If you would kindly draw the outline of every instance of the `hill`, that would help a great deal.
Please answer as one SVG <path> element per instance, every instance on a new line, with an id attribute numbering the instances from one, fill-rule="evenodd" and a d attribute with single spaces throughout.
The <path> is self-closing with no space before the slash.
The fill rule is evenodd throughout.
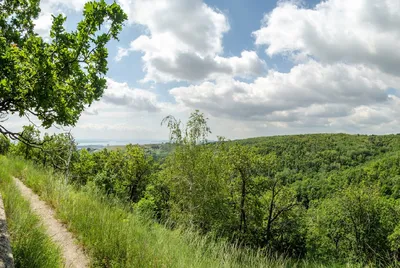
<path id="1" fill-rule="evenodd" d="M 323 134 L 264 137 L 230 141 L 206 142 L 201 133 L 188 131 L 185 136 L 172 139 L 172 144 L 143 145 L 129 145 L 119 150 L 101 150 L 89 153 L 85 150 L 74 151 L 67 171 L 54 164 L 39 150 L 28 149 L 21 144 L 11 146 L 12 157 L 24 157 L 42 165 L 53 174 L 51 178 L 65 177 L 73 192 L 69 201 L 56 201 L 50 196 L 48 201 L 56 206 L 61 202 L 67 202 L 71 214 L 80 209 L 81 201 L 74 201 L 75 191 L 81 200 L 110 200 L 107 214 L 122 207 L 136 221 L 141 218 L 150 218 L 150 224 L 160 224 L 165 227 L 153 234 L 156 240 L 165 232 L 174 232 L 179 246 L 183 243 L 176 230 L 192 230 L 183 236 L 185 241 L 205 238 L 208 242 L 199 248 L 198 243 L 192 247 L 195 252 L 209 249 L 208 243 L 218 242 L 218 250 L 230 244 L 234 249 L 228 266 L 248 266 L 261 265 L 263 257 L 271 260 L 267 263 L 275 263 L 273 256 L 279 256 L 278 261 L 285 265 L 304 262 L 308 265 L 345 266 L 379 266 L 386 267 L 398 265 L 397 253 L 400 248 L 400 135 L 369 135 Z M 133 260 L 129 249 L 124 248 L 126 255 L 117 257 L 107 249 L 98 247 L 89 240 L 88 245 L 102 258 L 118 260 L 119 265 L 125 265 Z M 39 191 L 47 191 L 58 191 L 45 175 L 31 177 L 24 181 Z M 73 219 L 78 229 L 85 222 L 82 233 L 84 241 L 86 230 L 95 227 L 100 218 L 87 222 L 82 217 L 87 213 L 82 207 L 82 215 Z M 147 266 L 152 259 L 166 258 L 144 248 Z M 238 259 L 243 251 L 250 252 L 245 264 Z M 223 256 L 213 255 L 213 261 L 220 267 Z M 121 243 L 119 230 L 113 229 L 116 244 Z M 91 206 L 102 214 L 102 206 L 96 203 L 84 205 Z M 19 176 L 24 177 L 22 164 L 18 164 Z M 187 266 L 191 258 L 189 252 L 184 261 Z M 130 232 L 129 226 L 119 227 L 124 232 Z M 172 255 L 180 250 L 174 247 Z M 68 222 L 69 216 L 64 216 Z"/>

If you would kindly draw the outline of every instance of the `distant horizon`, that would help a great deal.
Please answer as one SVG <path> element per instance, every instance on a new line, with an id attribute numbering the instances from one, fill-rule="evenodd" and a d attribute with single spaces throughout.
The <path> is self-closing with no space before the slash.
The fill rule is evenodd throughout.
<path id="1" fill-rule="evenodd" d="M 92 145 L 101 145 L 105 146 L 109 145 L 114 146 L 132 144 L 139 144 L 141 145 L 146 144 L 157 144 L 159 143 L 168 142 L 168 140 L 141 140 L 143 139 L 135 140 L 125 140 L 127 139 L 122 140 L 98 139 L 76 139 L 77 144 L 81 146 Z"/>
<path id="2" fill-rule="evenodd" d="M 150 144 L 157 144 L 166 143 L 170 141 L 165 139 L 163 140 L 151 139 L 145 140 L 147 139 L 76 139 L 78 146 L 86 146 L 90 145 L 99 146 L 121 146 L 131 144 L 137 144 L 141 145 Z M 265 135 L 255 136 L 251 136 L 243 138 L 229 139 L 227 140 L 242 140 L 256 138 L 268 137 L 291 136 L 314 135 L 351 135 L 374 136 L 380 136 L 395 135 L 399 135 L 400 133 L 373 134 L 361 133 L 332 132 L 321 132 L 319 133 L 305 133 L 287 134 Z M 217 140 L 211 139 L 207 141 L 214 142 Z"/>

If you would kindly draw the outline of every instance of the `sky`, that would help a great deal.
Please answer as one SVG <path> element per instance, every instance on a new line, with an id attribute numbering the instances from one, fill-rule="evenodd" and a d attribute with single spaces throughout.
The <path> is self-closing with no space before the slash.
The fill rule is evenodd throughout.
<path id="1" fill-rule="evenodd" d="M 159 124 L 165 116 L 172 115 L 185 122 L 192 111 L 198 109 L 207 116 L 212 132 L 211 139 L 221 136 L 232 139 L 262 136 L 308 133 L 349 133 L 382 134 L 399 132 L 400 92 L 398 88 L 400 77 L 400 2 L 396 0 L 306 0 L 229 0 L 116 0 L 128 15 L 128 19 L 118 41 L 108 43 L 109 57 L 108 62 L 107 87 L 102 98 L 87 108 L 72 131 L 77 140 L 106 140 L 135 142 L 168 140 L 168 130 Z M 42 0 L 40 17 L 35 21 L 37 33 L 48 39 L 52 14 L 64 13 L 67 17 L 66 28 L 72 30 L 80 19 L 85 0 Z M 11 116 L 5 126 L 13 130 L 20 130 L 26 120 Z M 48 132 L 59 131 L 52 127 Z"/>

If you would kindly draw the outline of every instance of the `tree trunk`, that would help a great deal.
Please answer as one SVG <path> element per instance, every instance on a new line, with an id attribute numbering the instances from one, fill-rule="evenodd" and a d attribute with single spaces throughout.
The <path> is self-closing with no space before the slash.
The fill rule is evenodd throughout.
<path id="1" fill-rule="evenodd" d="M 240 230 L 243 232 L 241 233 L 245 233 L 247 229 L 246 216 L 245 208 L 246 190 L 246 180 L 245 176 L 241 170 L 240 173 L 242 178 L 241 195 L 241 200 L 240 209 L 241 213 L 240 224 Z"/>
<path id="2" fill-rule="evenodd" d="M 132 182 L 130 188 L 130 193 L 129 195 L 130 201 L 135 202 L 139 201 L 138 200 L 137 187 L 138 183 L 136 182 Z"/>
<path id="3" fill-rule="evenodd" d="M 269 209 L 269 213 L 267 222 L 266 233 L 266 239 L 267 243 L 269 243 L 271 238 L 271 227 L 273 219 L 273 212 L 275 204 L 274 202 L 275 196 L 275 189 L 276 183 L 274 183 L 272 189 L 272 194 Z"/>

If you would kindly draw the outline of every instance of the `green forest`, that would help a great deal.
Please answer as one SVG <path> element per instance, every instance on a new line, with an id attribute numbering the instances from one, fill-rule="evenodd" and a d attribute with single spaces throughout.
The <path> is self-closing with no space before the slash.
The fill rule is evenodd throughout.
<path id="1" fill-rule="evenodd" d="M 66 13 L 52 14 L 48 37 L 44 38 L 35 32 L 35 24 L 41 13 L 39 0 L 0 0 L 0 192 L 4 203 L 16 267 L 64 267 L 61 251 L 47 233 L 42 221 L 18 189 L 18 180 L 54 210 L 54 215 L 76 239 L 79 246 L 90 258 L 90 267 L 369 267 L 400 267 L 400 135 L 381 135 L 316 134 L 262 137 L 239 140 L 230 140 L 221 136 L 213 141 L 207 116 L 194 108 L 186 123 L 166 113 L 160 127 L 169 129 L 168 143 L 141 145 L 130 144 L 118 149 L 80 150 L 71 133 L 41 133 L 39 129 L 74 127 L 85 110 L 102 97 L 106 89 L 110 42 L 115 45 L 124 26 L 132 21 L 117 2 L 109 3 L 103 0 L 86 2 L 82 8 L 81 20 L 73 24 L 73 29 L 66 26 Z M 198 8 L 222 21 L 225 17 L 199 0 Z M 186 29 L 167 36 L 183 35 L 209 29 L 207 25 L 195 25 L 194 29 Z M 380 92 L 373 97 L 389 101 L 384 82 L 376 79 Z M 19 131 L 7 119 L 20 117 L 30 122 Z M 238 57 L 226 58 L 205 54 L 204 60 L 239 61 Z M 356 99 L 363 93 L 359 87 L 354 95 L 344 95 L 340 99 Z M 129 48 L 118 47 L 118 51 L 126 54 L 135 49 L 132 42 Z M 217 32 L 218 51 L 224 32 Z M 352 84 L 349 77 L 361 76 L 356 72 L 345 79 L 347 84 Z M 320 99 L 322 106 L 333 93 Z M 152 98 L 142 105 L 152 104 L 153 93 L 146 92 Z M 245 65 L 225 70 L 233 73 Z M 277 89 L 273 89 L 266 97 L 274 96 Z M 295 80 L 293 90 L 302 87 Z M 294 103 L 299 93 L 288 101 Z M 144 64 L 143 71 L 153 70 Z M 225 73 L 210 74 L 211 78 Z M 191 65 L 182 59 L 184 66 Z M 157 105 L 152 110 L 161 111 Z M 177 42 L 165 42 L 168 46 Z M 308 108 L 301 105 L 292 108 Z M 379 114 L 378 120 L 386 119 Z M 242 58 L 250 52 L 242 53 Z M 144 58 L 152 58 L 145 53 Z"/>
<path id="2" fill-rule="evenodd" d="M 170 152 L 164 157 L 157 157 L 148 146 L 128 145 L 122 150 L 103 150 L 91 153 L 84 149 L 78 151 L 72 137 L 64 134 L 40 137 L 39 132 L 32 125 L 24 128 L 24 140 L 43 144 L 42 148 L 34 148 L 22 142 L 13 145 L 4 136 L 1 140 L 1 153 L 24 158 L 57 173 L 63 173 L 69 184 L 77 188 L 93 188 L 112 199 L 118 200 L 140 215 L 171 229 L 182 228 L 194 230 L 200 234 L 223 240 L 241 247 L 257 250 L 262 249 L 269 254 L 282 256 L 295 260 L 313 260 L 327 265 L 331 263 L 382 266 L 396 265 L 400 246 L 400 205 L 400 135 L 376 136 L 372 135 L 322 134 L 264 137 L 233 141 L 222 138 L 215 142 L 206 141 L 210 130 L 207 125 L 207 120 L 202 113 L 196 110 L 185 124 L 171 116 L 164 119 L 164 126 L 170 128 L 170 143 L 153 146 L 159 151 L 161 147 Z"/>

